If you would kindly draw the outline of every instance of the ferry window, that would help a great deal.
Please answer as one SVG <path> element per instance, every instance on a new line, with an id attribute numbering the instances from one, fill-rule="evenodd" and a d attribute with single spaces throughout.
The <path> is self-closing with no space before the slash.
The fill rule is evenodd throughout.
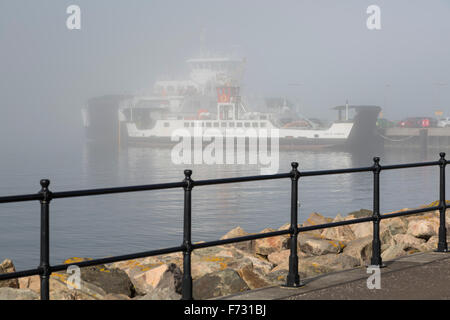
<path id="1" fill-rule="evenodd" d="M 237 127 L 242 127 L 242 123 L 240 122 L 238 122 L 237 125 Z"/>
<path id="2" fill-rule="evenodd" d="M 250 123 L 248 122 L 247 122 L 243 125 L 246 127 L 250 127 Z"/>
<path id="3" fill-rule="evenodd" d="M 164 125 L 164 127 L 168 127 L 171 125 L 167 122 L 165 122 Z"/>
<path id="4" fill-rule="evenodd" d="M 230 122 L 229 125 L 229 127 L 235 127 L 235 123 L 234 122 Z"/>
<path id="5" fill-rule="evenodd" d="M 265 115 L 261 115 L 260 118 L 262 120 L 266 120 L 267 118 L 267 116 Z"/>
<path id="6" fill-rule="evenodd" d="M 184 127 L 189 127 L 189 123 L 187 122 L 185 122 L 184 125 Z"/>
<path id="7" fill-rule="evenodd" d="M 265 122 L 261 122 L 260 125 L 260 127 L 266 127 L 266 123 Z"/>
<path id="8" fill-rule="evenodd" d="M 195 127 L 195 123 L 193 122 L 191 122 L 191 127 Z"/>
<path id="9" fill-rule="evenodd" d="M 214 127 L 219 127 L 219 123 L 217 122 L 215 122 L 214 125 Z"/>
<path id="10" fill-rule="evenodd" d="M 253 122 L 252 125 L 252 127 L 258 127 L 258 123 L 257 122 Z"/>
<path id="11" fill-rule="evenodd" d="M 222 122 L 221 125 L 221 127 L 227 127 L 227 123 L 226 122 Z"/>
<path id="12" fill-rule="evenodd" d="M 206 127 L 211 127 L 211 123 L 209 122 L 207 122 L 206 125 Z"/>

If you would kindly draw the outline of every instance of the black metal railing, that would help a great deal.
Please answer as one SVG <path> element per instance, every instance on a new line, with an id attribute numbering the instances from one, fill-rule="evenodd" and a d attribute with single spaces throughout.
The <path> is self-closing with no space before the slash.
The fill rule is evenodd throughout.
<path id="1" fill-rule="evenodd" d="M 50 275 L 54 272 L 65 270 L 72 265 L 80 267 L 85 267 L 177 252 L 183 252 L 182 300 L 192 300 L 191 254 L 193 250 L 209 247 L 284 235 L 290 235 L 289 271 L 286 280 L 286 287 L 298 287 L 302 285 L 298 269 L 297 240 L 299 233 L 309 231 L 373 221 L 373 233 L 371 265 L 382 267 L 380 232 L 380 222 L 385 219 L 439 210 L 440 218 L 437 252 L 447 252 L 447 245 L 445 212 L 448 207 L 445 198 L 445 167 L 450 162 L 445 159 L 445 153 L 441 153 L 438 161 L 380 166 L 380 158 L 375 157 L 373 166 L 354 168 L 298 172 L 298 163 L 293 162 L 291 171 L 287 173 L 268 175 L 240 177 L 194 181 L 191 177 L 192 170 L 184 170 L 185 179 L 181 182 L 98 189 L 58 192 L 50 192 L 49 187 L 50 181 L 45 179 L 40 181 L 41 189 L 37 194 L 31 194 L 0 197 L 0 203 L 8 203 L 28 201 L 40 201 L 41 213 L 40 264 L 36 269 L 0 274 L 0 281 L 36 275 L 40 275 L 40 286 L 41 300 L 49 300 L 49 285 Z M 50 202 L 55 199 L 155 190 L 169 189 L 184 188 L 184 216 L 183 241 L 180 246 L 172 247 L 149 251 L 58 265 L 50 265 L 49 257 L 50 253 L 49 244 Z M 231 183 L 281 179 L 291 179 L 291 200 L 290 229 L 199 243 L 192 243 L 191 236 L 192 227 L 191 222 L 191 199 L 193 187 Z M 301 177 L 354 173 L 358 172 L 373 172 L 373 215 L 351 220 L 299 227 L 298 222 L 298 184 Z M 380 215 L 380 172 L 389 170 L 429 166 L 440 166 L 440 196 L 438 205 L 388 214 Z"/>

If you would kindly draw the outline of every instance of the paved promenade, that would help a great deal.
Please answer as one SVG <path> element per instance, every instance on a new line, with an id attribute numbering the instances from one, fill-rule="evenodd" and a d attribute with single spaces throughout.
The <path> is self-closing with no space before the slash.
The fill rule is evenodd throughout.
<path id="1" fill-rule="evenodd" d="M 432 252 L 414 254 L 385 262 L 386 267 L 381 268 L 381 289 L 367 289 L 367 279 L 372 275 L 364 268 L 358 268 L 350 270 L 332 273 L 304 280 L 305 286 L 298 288 L 272 287 L 249 291 L 221 298 L 225 300 L 312 300 L 381 299 L 450 299 L 450 253 L 438 253 Z"/>

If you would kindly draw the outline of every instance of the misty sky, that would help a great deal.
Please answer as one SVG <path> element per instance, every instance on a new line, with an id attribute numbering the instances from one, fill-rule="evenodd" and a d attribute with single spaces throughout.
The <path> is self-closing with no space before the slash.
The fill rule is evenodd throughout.
<path id="1" fill-rule="evenodd" d="M 43 136 L 55 135 L 62 139 L 82 133 L 80 108 L 92 96 L 115 93 L 140 92 L 151 89 L 155 80 L 164 75 L 183 75 L 187 72 L 185 60 L 197 55 L 201 48 L 201 35 L 204 29 L 205 44 L 210 51 L 227 53 L 236 50 L 247 59 L 244 93 L 266 96 L 287 96 L 300 102 L 303 114 L 333 118 L 329 108 L 343 103 L 381 105 L 385 117 L 397 120 L 407 116 L 434 115 L 434 111 L 440 109 L 450 116 L 450 2 L 446 0 L 415 0 L 277 1 L 180 1 L 45 0 L 35 1 L 1 0 L 0 5 L 0 82 L 1 110 L 0 131 L 3 139 L 29 139 L 39 144 Z M 66 8 L 72 4 L 81 6 L 81 30 L 67 30 L 66 25 Z M 381 7 L 381 30 L 369 31 L 366 26 L 367 8 L 371 3 Z"/>

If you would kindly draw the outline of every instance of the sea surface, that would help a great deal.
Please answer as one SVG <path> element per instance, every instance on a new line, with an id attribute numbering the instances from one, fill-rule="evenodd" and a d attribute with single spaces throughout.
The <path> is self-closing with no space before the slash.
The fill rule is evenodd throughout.
<path id="1" fill-rule="evenodd" d="M 60 191 L 181 181 L 184 177 L 183 169 L 193 169 L 193 180 L 260 174 L 260 167 L 256 165 L 173 165 L 169 148 L 135 147 L 130 146 L 121 148 L 107 147 L 81 140 L 74 143 L 61 144 L 56 147 L 43 143 L 25 147 L 18 145 L 3 147 L 0 159 L 0 196 L 39 192 L 39 180 L 45 178 L 51 179 L 50 190 Z M 125 254 L 180 245 L 182 241 L 183 213 L 183 189 L 175 189 L 56 200 L 51 201 L 50 218 L 51 264 L 58 264 L 69 257 L 88 257 L 97 258 L 114 255 Z M 192 198 L 192 229 L 193 241 L 205 241 L 218 239 L 231 229 L 240 226 L 249 232 L 257 232 L 269 227 L 277 229 L 290 220 L 290 179 L 274 180 L 199 187 L 194 188 Z M 329 176 L 305 177 L 299 181 L 299 222 L 304 221 L 311 212 L 318 212 L 330 218 L 363 208 L 372 209 L 373 174 L 369 172 Z M 36 267 L 39 263 L 40 202 L 0 204 L 0 259 L 11 258 L 19 270 Z M 381 156 L 381 164 L 392 164 L 435 160 L 439 158 L 438 151 L 388 150 L 369 151 L 362 154 L 340 151 L 279 151 L 279 172 L 288 172 L 292 161 L 300 162 L 299 170 L 316 170 L 372 166 L 374 156 Z M 439 167 L 428 167 L 385 171 L 381 173 L 381 212 L 387 212 L 407 207 L 412 208 L 437 200 L 439 193 Z"/>

